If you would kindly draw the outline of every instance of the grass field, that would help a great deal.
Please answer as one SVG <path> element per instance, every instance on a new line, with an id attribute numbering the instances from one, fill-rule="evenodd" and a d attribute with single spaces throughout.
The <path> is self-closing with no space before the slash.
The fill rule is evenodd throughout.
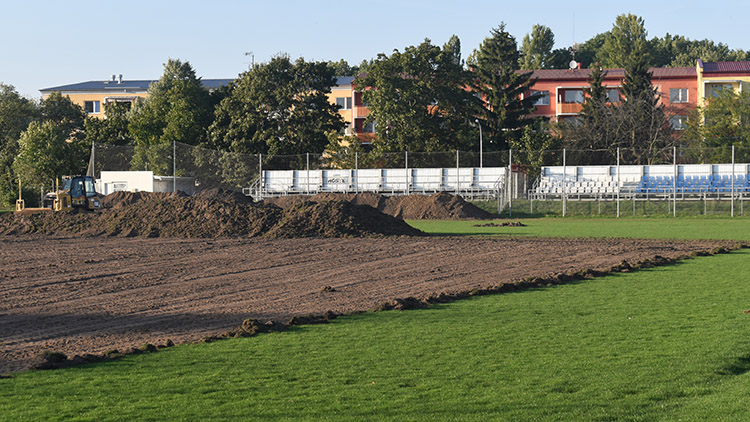
<path id="1" fill-rule="evenodd" d="M 660 218 L 673 216 L 672 201 L 664 199 L 648 199 L 642 198 L 636 201 L 626 200 L 620 200 L 620 218 Z M 677 217 L 731 217 L 732 202 L 728 200 L 707 199 L 709 200 L 677 200 Z M 562 217 L 562 202 L 558 200 L 542 201 L 538 200 L 532 201 L 522 199 L 513 201 L 512 210 L 505 208 L 501 215 L 506 218 L 510 214 L 516 218 Z M 566 216 L 575 217 L 611 218 L 617 216 L 617 205 L 615 201 L 567 200 L 566 205 Z M 749 216 L 750 212 L 750 202 L 746 199 L 736 200 L 734 206 L 735 217 Z M 473 203 L 491 213 L 497 213 L 497 203 L 493 201 L 474 201 Z"/>
<path id="2" fill-rule="evenodd" d="M 578 218 L 536 218 L 526 219 L 495 220 L 498 224 L 503 221 L 522 221 L 527 227 L 477 227 L 488 222 L 468 221 L 408 220 L 409 224 L 428 233 L 444 235 L 531 236 L 554 237 L 620 237 L 643 238 L 692 239 L 722 239 L 743 241 L 750 240 L 750 219 L 738 218 L 672 218 L 612 219 Z"/>
<path id="3" fill-rule="evenodd" d="M 449 420 L 747 420 L 746 397 L 750 392 L 750 315 L 742 313 L 750 307 L 750 291 L 745 284 L 750 250 L 741 250 L 730 254 L 696 258 L 674 265 L 523 292 L 474 298 L 422 310 L 378 312 L 336 319 L 331 324 L 295 327 L 285 332 L 206 344 L 182 346 L 112 362 L 52 371 L 31 371 L 0 380 L 0 420 Z M 599 220 L 526 219 L 528 236 L 610 236 L 727 238 L 747 241 L 748 225 L 741 220 L 606 220 L 612 227 L 597 224 Z M 434 232 L 466 233 L 473 226 L 453 223 L 421 222 Z M 640 231 L 639 224 L 658 223 Z"/>

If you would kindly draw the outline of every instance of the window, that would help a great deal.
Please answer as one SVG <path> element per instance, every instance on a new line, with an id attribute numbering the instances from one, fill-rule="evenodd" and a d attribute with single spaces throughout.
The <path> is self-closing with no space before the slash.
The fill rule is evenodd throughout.
<path id="1" fill-rule="evenodd" d="M 687 116 L 671 116 L 670 119 L 670 124 L 672 129 L 675 130 L 685 130 L 687 127 Z"/>
<path id="2" fill-rule="evenodd" d="M 352 101 L 351 97 L 337 97 L 336 100 L 336 104 L 343 110 L 350 110 L 352 107 Z"/>
<path id="3" fill-rule="evenodd" d="M 583 103 L 584 97 L 583 90 L 565 90 L 564 92 L 564 96 L 563 103 Z"/>
<path id="4" fill-rule="evenodd" d="M 712 96 L 714 97 L 718 97 L 723 90 L 731 90 L 733 85 L 729 84 L 715 84 L 717 85 L 712 85 Z"/>
<path id="5" fill-rule="evenodd" d="M 84 104 L 84 109 L 87 114 L 96 114 L 100 113 L 100 101 L 85 101 Z"/>
<path id="6" fill-rule="evenodd" d="M 533 91 L 532 94 L 536 94 L 539 95 L 536 100 L 534 104 L 535 106 L 548 105 L 549 105 L 549 91 Z"/>
<path id="7" fill-rule="evenodd" d="M 363 132 L 366 133 L 375 133 L 376 121 L 374 120 L 365 125 L 363 129 Z"/>
<path id="8" fill-rule="evenodd" d="M 670 90 L 670 103 L 688 103 L 688 88 L 674 88 Z"/>
<path id="9" fill-rule="evenodd" d="M 619 90 L 617 89 L 607 89 L 606 94 L 606 102 L 609 103 L 615 103 L 619 102 L 620 99 L 619 94 Z"/>
<path id="10" fill-rule="evenodd" d="M 123 191 L 127 191 L 128 187 L 128 183 L 126 182 L 114 182 L 112 183 L 113 187 L 113 191 L 116 192 Z"/>

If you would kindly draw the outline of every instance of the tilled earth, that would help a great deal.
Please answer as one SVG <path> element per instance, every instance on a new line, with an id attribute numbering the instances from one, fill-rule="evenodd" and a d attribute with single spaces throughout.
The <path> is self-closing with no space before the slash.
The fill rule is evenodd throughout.
<path id="1" fill-rule="evenodd" d="M 121 238 L 113 237 L 63 238 L 24 235 L 20 236 L 0 236 L 0 374 L 30 367 L 34 357 L 46 349 L 72 355 L 88 353 L 100 354 L 112 349 L 126 350 L 147 343 L 157 344 L 190 342 L 238 327 L 245 318 L 286 322 L 293 316 L 371 310 L 392 299 L 412 297 L 421 298 L 440 293 L 455 293 L 499 285 L 530 276 L 546 277 L 587 268 L 605 270 L 624 261 L 632 263 L 658 256 L 672 258 L 729 245 L 725 242 L 606 239 L 496 239 L 417 237 L 352 238 L 242 239 Z"/>

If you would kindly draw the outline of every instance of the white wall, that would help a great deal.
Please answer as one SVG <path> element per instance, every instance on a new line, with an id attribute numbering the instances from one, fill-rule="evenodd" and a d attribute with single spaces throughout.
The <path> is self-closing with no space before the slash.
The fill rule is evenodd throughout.
<path id="1" fill-rule="evenodd" d="M 154 177 L 152 171 L 102 171 L 99 182 L 100 194 L 107 195 L 117 191 L 121 191 L 136 192 L 141 191 L 152 192 L 154 189 Z"/>

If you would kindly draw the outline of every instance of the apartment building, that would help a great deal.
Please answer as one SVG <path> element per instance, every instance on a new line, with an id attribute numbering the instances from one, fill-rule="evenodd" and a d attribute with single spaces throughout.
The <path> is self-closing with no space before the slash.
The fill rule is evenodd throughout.
<path id="1" fill-rule="evenodd" d="M 705 105 L 706 99 L 716 95 L 723 89 L 732 89 L 736 91 L 750 91 L 750 62 L 704 62 L 698 59 L 696 67 L 651 68 L 652 80 L 662 103 L 669 113 L 672 127 L 678 130 L 685 128 L 687 117 L 692 109 Z M 536 81 L 531 91 L 542 93 L 531 116 L 547 118 L 552 121 L 562 121 L 575 118 L 580 114 L 586 97 L 592 70 L 587 68 L 534 70 L 531 78 Z M 52 92 L 59 92 L 70 97 L 73 102 L 83 107 L 87 114 L 98 117 L 104 117 L 104 105 L 110 102 L 131 102 L 138 98 L 148 97 L 148 87 L 157 80 L 123 80 L 122 75 L 113 76 L 109 81 L 90 81 L 39 90 L 45 98 Z M 339 77 L 328 95 L 330 103 L 340 105 L 339 113 L 347 125 L 344 133 L 356 136 L 364 143 L 372 142 L 375 132 L 375 122 L 365 123 L 370 112 L 363 100 L 362 93 L 353 85 L 354 77 Z M 602 69 L 606 72 L 604 80 L 609 102 L 616 103 L 622 100 L 621 90 L 625 75 L 624 69 Z M 229 84 L 234 79 L 203 79 L 202 83 L 210 90 Z"/>
<path id="2" fill-rule="evenodd" d="M 565 70 L 555 69 L 533 70 L 532 79 L 536 80 L 531 92 L 543 94 L 536 102 L 536 109 L 531 116 L 547 118 L 552 121 L 563 121 L 576 118 L 582 111 L 583 103 L 587 95 L 592 69 L 573 68 Z M 655 86 L 661 102 L 666 108 L 671 117 L 672 128 L 683 129 L 689 112 L 697 106 L 700 96 L 695 67 L 676 67 L 674 68 L 651 68 L 653 85 Z M 622 100 L 621 90 L 625 76 L 624 69 L 603 69 L 604 77 L 603 85 L 607 88 L 607 98 L 609 102 L 616 103 Z"/>
<path id="3" fill-rule="evenodd" d="M 88 115 L 101 118 L 105 118 L 104 107 L 107 103 L 116 102 L 123 102 L 131 104 L 137 98 L 146 98 L 148 94 L 148 88 L 157 80 L 124 80 L 121 75 L 112 75 L 111 80 L 99 81 L 90 81 L 42 89 L 40 91 L 43 98 L 47 98 L 52 92 L 58 92 L 70 98 L 72 102 L 82 107 Z M 229 84 L 234 79 L 203 79 L 202 83 L 207 89 L 212 90 Z"/>

